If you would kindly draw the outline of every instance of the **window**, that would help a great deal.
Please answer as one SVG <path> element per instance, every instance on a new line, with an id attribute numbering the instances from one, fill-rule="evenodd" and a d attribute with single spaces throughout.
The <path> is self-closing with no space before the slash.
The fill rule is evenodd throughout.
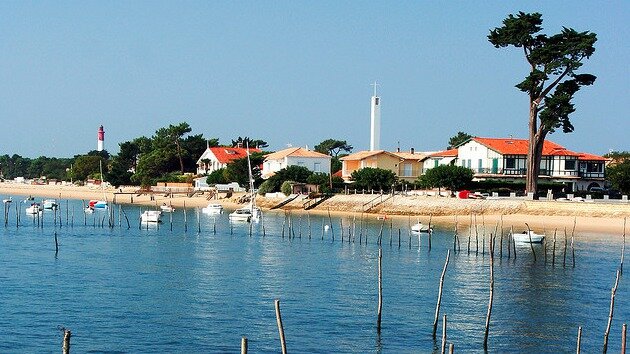
<path id="1" fill-rule="evenodd" d="M 484 160 L 480 159 L 478 161 L 478 171 L 481 172 L 482 172 L 483 166 L 483 161 Z"/>
<path id="2" fill-rule="evenodd" d="M 321 172 L 321 163 L 317 162 L 315 162 L 314 165 L 314 172 L 318 173 Z"/>
<path id="3" fill-rule="evenodd" d="M 505 161 L 505 168 L 508 169 L 515 169 L 516 167 L 516 159 L 514 158 L 506 158 Z"/>
<path id="4" fill-rule="evenodd" d="M 405 163 L 403 166 L 403 176 L 406 177 L 411 177 L 412 175 L 412 164 L 410 163 Z"/>
<path id="5" fill-rule="evenodd" d="M 304 161 L 298 161 L 297 164 L 297 166 L 301 166 L 304 167 L 305 165 Z"/>
<path id="6" fill-rule="evenodd" d="M 576 168 L 576 161 L 574 160 L 565 160 L 564 168 L 565 170 L 574 171 Z"/>
<path id="7" fill-rule="evenodd" d="M 439 160 L 435 159 L 437 160 L 434 160 L 434 167 L 438 167 L 439 165 Z"/>

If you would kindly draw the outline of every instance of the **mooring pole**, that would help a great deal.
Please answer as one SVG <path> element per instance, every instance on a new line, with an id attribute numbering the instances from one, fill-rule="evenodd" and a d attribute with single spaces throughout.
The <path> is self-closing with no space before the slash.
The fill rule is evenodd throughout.
<path id="1" fill-rule="evenodd" d="M 450 250 L 447 250 L 447 254 L 445 262 L 442 273 L 440 279 L 438 292 L 438 296 L 433 326 L 433 333 L 432 331 L 433 338 L 435 338 L 438 324 L 440 308 L 442 296 L 443 286 L 445 275 L 449 261 L 450 255 Z"/>
<path id="2" fill-rule="evenodd" d="M 63 338 L 62 349 L 62 354 L 69 354 L 70 352 L 70 345 L 71 331 L 67 329 L 63 328 L 65 329 L 62 329 L 64 334 Z"/>
<path id="3" fill-rule="evenodd" d="M 279 334 L 281 344 L 282 354 L 287 354 L 286 344 L 284 332 L 281 315 L 280 308 L 280 300 L 276 298 L 275 303 L 275 307 L 277 323 Z"/>
<path id="4" fill-rule="evenodd" d="M 576 353 L 579 354 L 580 354 L 581 350 L 581 344 L 582 330 L 582 326 L 579 326 L 578 329 L 577 340 L 577 344 Z"/>
<path id="5" fill-rule="evenodd" d="M 485 325 L 484 338 L 484 350 L 487 350 L 488 344 L 487 346 L 488 340 L 489 330 L 492 308 L 493 303 L 494 281 L 494 258 L 493 254 L 494 246 L 494 241 L 492 237 L 490 239 L 490 293 L 486 321 Z"/>
<path id="6" fill-rule="evenodd" d="M 378 296 L 377 319 L 377 332 L 380 333 L 381 329 L 382 307 L 382 250 L 379 246 L 378 261 Z"/>
<path id="7" fill-rule="evenodd" d="M 614 305 L 616 292 L 618 285 L 620 275 L 620 271 L 618 270 L 617 269 L 615 283 L 612 289 L 611 290 L 611 296 L 609 316 L 605 333 L 604 338 L 603 353 L 605 354 L 607 351 L 608 339 L 610 331 L 612 324 L 614 309 Z"/>
<path id="8" fill-rule="evenodd" d="M 241 342 L 241 354 L 247 354 L 248 344 L 248 342 L 247 337 L 243 336 Z"/>

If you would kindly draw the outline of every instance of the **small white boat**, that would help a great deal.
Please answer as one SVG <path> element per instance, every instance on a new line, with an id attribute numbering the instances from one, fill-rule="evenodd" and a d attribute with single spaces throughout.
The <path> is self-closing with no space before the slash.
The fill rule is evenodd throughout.
<path id="1" fill-rule="evenodd" d="M 252 219 L 253 214 L 252 213 L 252 209 L 250 208 L 244 207 L 246 208 L 240 208 L 229 214 L 229 220 L 232 221 L 243 221 L 250 222 Z"/>
<path id="2" fill-rule="evenodd" d="M 206 206 L 207 207 L 202 208 L 202 212 L 204 213 L 211 214 L 218 214 L 222 213 L 223 209 L 223 207 L 221 204 L 215 203 L 211 203 Z"/>
<path id="3" fill-rule="evenodd" d="M 94 212 L 94 208 L 88 205 L 88 206 L 85 207 L 84 210 L 85 213 L 90 214 Z"/>
<path id="4" fill-rule="evenodd" d="M 43 208 L 46 209 L 56 209 L 58 206 L 58 204 L 55 199 L 47 199 L 43 201 Z"/>
<path id="5" fill-rule="evenodd" d="M 3 199 L 3 203 L 6 204 L 10 203 L 12 202 L 12 198 L 10 197 L 7 199 Z"/>
<path id="6" fill-rule="evenodd" d="M 161 222 L 161 211 L 155 210 L 147 210 L 142 213 L 140 217 L 142 223 L 157 223 Z"/>
<path id="7" fill-rule="evenodd" d="M 411 226 L 411 231 L 415 232 L 424 233 L 428 233 L 429 231 L 429 226 L 422 224 L 424 223 L 418 222 L 417 223 Z"/>
<path id="8" fill-rule="evenodd" d="M 103 209 L 107 208 L 107 201 L 101 200 L 90 200 L 88 205 L 95 209 Z"/>
<path id="9" fill-rule="evenodd" d="M 513 233 L 512 235 L 514 242 L 519 243 L 542 243 L 543 240 L 545 236 L 544 234 L 536 234 L 535 232 L 526 230 L 521 233 Z"/>
<path id="10" fill-rule="evenodd" d="M 167 213 L 171 213 L 175 211 L 175 208 L 171 205 L 169 205 L 163 204 L 160 208 L 161 211 Z"/>
<path id="11" fill-rule="evenodd" d="M 32 203 L 31 206 L 27 207 L 26 210 L 26 214 L 33 215 L 37 214 L 43 211 L 43 208 L 40 203 Z"/>

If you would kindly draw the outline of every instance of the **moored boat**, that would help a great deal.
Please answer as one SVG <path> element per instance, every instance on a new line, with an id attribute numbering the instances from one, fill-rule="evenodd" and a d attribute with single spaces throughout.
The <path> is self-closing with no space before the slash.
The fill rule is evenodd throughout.
<path id="1" fill-rule="evenodd" d="M 202 212 L 204 213 L 211 214 L 218 214 L 222 213 L 223 209 L 223 207 L 221 204 L 215 203 L 211 203 L 206 206 L 207 207 L 202 208 Z"/>
<path id="2" fill-rule="evenodd" d="M 33 203 L 28 207 L 26 209 L 26 214 L 33 215 L 37 214 L 43 211 L 43 208 L 41 204 L 39 203 Z"/>
<path id="3" fill-rule="evenodd" d="M 161 211 L 155 210 L 147 210 L 142 213 L 140 217 L 142 223 L 157 223 L 161 222 Z"/>
<path id="4" fill-rule="evenodd" d="M 171 205 L 169 205 L 163 204 L 160 208 L 161 211 L 167 213 L 171 213 L 175 211 L 175 208 Z"/>
<path id="5" fill-rule="evenodd" d="M 250 222 L 252 219 L 252 209 L 247 207 L 237 209 L 233 212 L 229 214 L 229 220 L 232 221 L 243 221 Z"/>
<path id="6" fill-rule="evenodd" d="M 526 230 L 521 233 L 512 233 L 512 237 L 515 243 L 542 243 L 543 240 L 545 236 L 544 234 L 538 234 L 533 231 L 528 231 Z"/>
<path id="7" fill-rule="evenodd" d="M 43 208 L 46 209 L 56 209 L 58 206 L 58 204 L 56 200 L 54 199 L 47 199 L 43 201 Z"/>
<path id="8" fill-rule="evenodd" d="M 425 225 L 419 221 L 417 223 L 411 226 L 411 231 L 421 233 L 428 233 L 429 231 L 429 226 L 427 225 Z M 432 229 L 431 230 L 432 232 Z"/>

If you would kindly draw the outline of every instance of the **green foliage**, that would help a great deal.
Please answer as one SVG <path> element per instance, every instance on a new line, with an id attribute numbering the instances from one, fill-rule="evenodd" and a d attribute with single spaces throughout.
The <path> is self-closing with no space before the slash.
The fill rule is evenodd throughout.
<path id="1" fill-rule="evenodd" d="M 496 48 L 512 46 L 522 49 L 529 67 L 531 68 L 528 76 L 515 87 L 529 95 L 529 126 L 531 131 L 529 144 L 534 147 L 528 154 L 527 189 L 531 192 L 537 193 L 537 177 L 539 173 L 542 148 L 546 135 L 560 129 L 565 133 L 572 132 L 574 128 L 568 116 L 575 111 L 572 99 L 582 86 L 592 85 L 596 79 L 595 75 L 575 73 L 583 64 L 583 60 L 589 58 L 595 52 L 596 33 L 580 32 L 564 27 L 560 33 L 549 36 L 539 33 L 542 29 L 542 15 L 538 13 L 528 14 L 520 11 L 516 16 L 510 14 L 503 22 L 503 26 L 491 30 L 488 39 Z"/>
<path id="2" fill-rule="evenodd" d="M 351 175 L 352 180 L 355 182 L 355 188 L 360 189 L 367 189 L 382 190 L 386 191 L 390 190 L 397 180 L 396 176 L 393 171 L 377 168 L 371 168 L 367 167 L 354 171 Z"/>
<path id="3" fill-rule="evenodd" d="M 459 166 L 447 165 L 441 165 L 434 168 L 429 169 L 423 175 L 419 177 L 419 184 L 424 187 L 435 188 L 446 188 L 452 191 L 456 191 L 468 186 L 471 182 L 473 177 L 473 173 L 471 169 Z"/>
<path id="4" fill-rule="evenodd" d="M 236 140 L 231 140 L 231 145 L 232 147 L 236 147 L 240 145 L 242 147 L 258 148 L 260 149 L 265 148 L 269 146 L 267 142 L 263 140 L 259 139 L 252 139 L 248 137 L 244 137 L 244 138 L 239 136 Z"/>
<path id="5" fill-rule="evenodd" d="M 249 188 L 249 170 L 247 158 L 240 158 L 242 159 L 237 159 L 228 164 L 225 170 L 224 175 L 225 179 L 230 182 L 236 182 L 241 186 Z M 264 153 L 251 153 L 250 158 L 252 170 L 252 176 L 254 180 L 254 184 L 257 185 L 261 182 L 261 174 L 260 167 L 264 159 Z"/>
<path id="6" fill-rule="evenodd" d="M 614 161 L 623 161 L 630 160 L 630 152 L 626 151 L 612 151 L 604 155 L 604 157 L 612 159 Z"/>
<path id="7" fill-rule="evenodd" d="M 308 178 L 314 173 L 305 167 L 293 165 L 283 169 L 277 172 L 263 183 L 266 189 L 266 193 L 271 193 L 281 191 L 281 187 L 284 181 L 292 181 L 302 183 L 307 183 Z"/>
<path id="8" fill-rule="evenodd" d="M 206 177 L 206 182 L 208 185 L 223 184 L 230 182 L 225 178 L 225 173 L 226 169 L 225 168 L 221 168 L 216 170 L 209 174 L 207 178 Z"/>
<path id="9" fill-rule="evenodd" d="M 630 160 L 627 159 L 622 162 L 607 168 L 607 178 L 611 183 L 614 188 L 619 190 L 624 194 L 630 194 Z"/>
<path id="10" fill-rule="evenodd" d="M 466 142 L 472 138 L 475 137 L 471 135 L 461 131 L 457 131 L 459 132 L 454 136 L 449 139 L 448 145 L 447 149 L 452 149 Z"/>
<path id="11" fill-rule="evenodd" d="M 266 181 L 265 181 L 259 186 L 258 190 L 258 194 L 263 195 L 264 195 L 267 193 L 274 193 L 273 186 L 268 180 Z"/>
<path id="12" fill-rule="evenodd" d="M 83 155 L 75 158 L 72 170 L 74 180 L 83 181 L 87 179 L 91 176 L 95 176 L 100 177 L 100 169 L 99 162 L 102 162 L 102 158 L 99 156 L 95 156 Z M 103 170 L 107 169 L 104 165 Z"/>
<path id="13" fill-rule="evenodd" d="M 281 186 L 280 191 L 284 194 L 288 196 L 288 195 L 292 194 L 292 185 L 296 183 L 297 182 L 291 181 L 284 181 Z"/>
<path id="14" fill-rule="evenodd" d="M 337 157 L 341 151 L 350 152 L 352 151 L 353 147 L 344 140 L 326 139 L 319 144 L 314 147 L 315 151 L 335 157 Z"/>

